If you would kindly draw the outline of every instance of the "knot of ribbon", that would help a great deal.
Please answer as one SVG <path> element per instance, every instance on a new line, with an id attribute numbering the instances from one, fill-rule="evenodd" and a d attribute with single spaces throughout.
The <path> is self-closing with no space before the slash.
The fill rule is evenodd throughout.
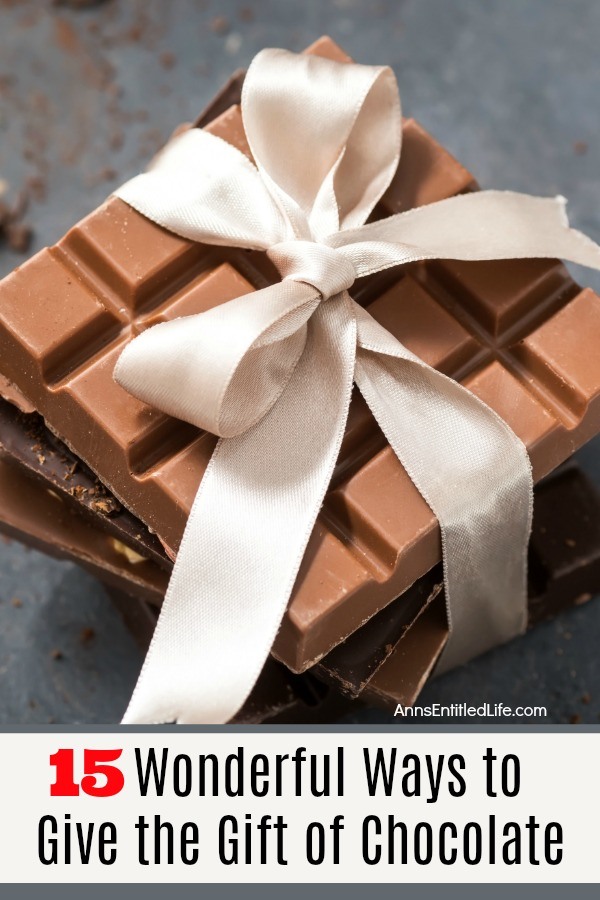
<path id="1" fill-rule="evenodd" d="M 556 256 L 600 269 L 600 248 L 568 226 L 563 201 L 489 190 L 456 197 L 364 225 L 397 169 L 401 145 L 400 100 L 391 69 L 348 64 L 278 50 L 264 50 L 252 61 L 244 84 L 241 113 L 253 161 L 215 136 L 195 128 L 170 141 L 150 170 L 122 186 L 116 194 L 142 214 L 181 236 L 206 243 L 267 251 L 283 280 L 200 314 L 155 325 L 127 345 L 114 370 L 117 381 L 139 399 L 220 436 L 191 511 L 151 646 L 124 722 L 225 722 L 241 707 L 265 662 L 291 594 L 298 569 L 332 474 L 344 432 L 353 383 L 357 384 L 394 451 L 440 523 L 450 636 L 441 661 L 448 668 L 522 632 L 526 623 L 526 551 L 532 512 L 532 473 L 524 445 L 500 417 L 465 388 L 425 364 L 373 319 L 348 293 L 355 279 L 394 266 L 425 259 L 489 259 Z"/>
<path id="2" fill-rule="evenodd" d="M 268 250 L 267 255 L 277 268 L 283 279 L 307 283 L 324 299 L 328 299 L 350 288 L 357 277 L 352 261 L 344 255 L 343 248 L 335 249 L 323 243 L 312 241 L 292 240 L 278 244 Z"/>

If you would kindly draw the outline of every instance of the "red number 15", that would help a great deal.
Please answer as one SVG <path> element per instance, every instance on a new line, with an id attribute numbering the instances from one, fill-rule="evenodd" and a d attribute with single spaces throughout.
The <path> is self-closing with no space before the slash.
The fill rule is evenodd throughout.
<path id="1" fill-rule="evenodd" d="M 121 791 L 124 785 L 124 775 L 118 767 L 108 764 L 118 759 L 122 753 L 122 749 L 108 750 L 94 749 L 84 749 L 83 754 L 83 762 L 84 776 L 78 785 L 74 780 L 74 749 L 61 748 L 49 758 L 50 764 L 56 768 L 56 780 L 50 787 L 51 796 L 79 796 L 80 790 L 85 794 L 96 797 L 107 797 L 116 795 Z M 102 779 L 97 776 L 104 776 L 104 783 L 98 784 Z"/>

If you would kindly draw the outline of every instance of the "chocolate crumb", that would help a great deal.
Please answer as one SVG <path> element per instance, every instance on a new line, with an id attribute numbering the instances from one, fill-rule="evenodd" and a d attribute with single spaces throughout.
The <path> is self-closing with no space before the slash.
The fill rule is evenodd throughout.
<path id="1" fill-rule="evenodd" d="M 210 28 L 212 32 L 218 34 L 223 35 L 227 33 L 230 29 L 230 23 L 227 17 L 223 16 L 215 16 L 212 20 L 210 24 Z"/>
<path id="2" fill-rule="evenodd" d="M 89 8 L 100 5 L 106 2 L 106 0 L 52 0 L 54 6 L 59 7 L 65 7 L 77 10 Z"/>
<path id="3" fill-rule="evenodd" d="M 10 210 L 6 203 L 0 200 L 0 229 L 4 229 L 5 225 L 10 219 Z"/>
<path id="4" fill-rule="evenodd" d="M 161 65 L 164 69 L 169 70 L 173 68 L 175 64 L 176 60 L 175 56 L 172 52 L 166 51 L 160 54 L 159 61 Z"/>
<path id="5" fill-rule="evenodd" d="M 572 714 L 569 720 L 570 725 L 571 724 L 579 724 L 582 720 L 580 715 L 578 714 Z"/>
<path id="6" fill-rule="evenodd" d="M 28 190 L 32 197 L 39 201 L 45 200 L 47 191 L 47 187 L 46 180 L 41 176 L 32 176 L 27 179 L 26 185 Z"/>
<path id="7" fill-rule="evenodd" d="M 587 692 L 585 692 L 581 697 L 581 702 L 586 705 L 588 705 L 591 701 L 591 695 Z"/>
<path id="8" fill-rule="evenodd" d="M 14 252 L 25 253 L 29 249 L 33 235 L 32 227 L 16 222 L 10 222 L 4 229 L 6 239 L 9 246 Z"/>
<path id="9" fill-rule="evenodd" d="M 94 510 L 98 512 L 102 513 L 106 515 L 110 515 L 116 511 L 113 505 L 109 502 L 105 500 L 94 500 L 91 505 Z"/>
<path id="10" fill-rule="evenodd" d="M 83 628 L 82 627 L 79 637 L 81 643 L 86 644 L 93 640 L 95 636 L 95 630 L 91 627 L 87 626 Z"/>
<path id="11" fill-rule="evenodd" d="M 61 661 L 64 657 L 63 653 L 60 649 L 56 648 L 51 651 L 51 658 L 56 661 Z"/>
<path id="12" fill-rule="evenodd" d="M 13 597 L 11 601 L 12 606 L 16 608 L 20 608 L 23 606 L 23 602 L 20 598 L 16 597 Z"/>

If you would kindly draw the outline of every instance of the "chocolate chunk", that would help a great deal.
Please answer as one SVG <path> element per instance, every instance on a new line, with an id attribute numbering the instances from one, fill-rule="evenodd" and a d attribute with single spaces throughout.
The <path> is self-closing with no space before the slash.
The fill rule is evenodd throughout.
<path id="1" fill-rule="evenodd" d="M 529 607 L 531 624 L 552 616 L 564 608 L 566 602 L 580 605 L 581 600 L 600 590 L 600 499 L 594 487 L 575 465 L 568 464 L 542 483 L 536 492 L 535 509 L 529 555 L 530 597 Z"/>

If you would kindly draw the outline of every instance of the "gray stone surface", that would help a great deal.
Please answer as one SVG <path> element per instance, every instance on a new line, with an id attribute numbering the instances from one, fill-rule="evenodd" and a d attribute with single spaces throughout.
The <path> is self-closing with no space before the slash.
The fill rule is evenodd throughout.
<path id="1" fill-rule="evenodd" d="M 392 64 L 399 78 L 405 111 L 419 120 L 488 186 L 569 196 L 571 220 L 600 240 L 600 68 L 597 63 L 600 5 L 591 0 L 507 2 L 472 0 L 264 0 L 205 2 L 189 0 L 110 0 L 80 11 L 36 0 L 4 0 L 0 4 L 0 177 L 10 197 L 33 176 L 45 183 L 45 199 L 33 200 L 28 217 L 36 228 L 35 249 L 56 240 L 68 226 L 95 206 L 119 182 L 139 170 L 180 121 L 193 118 L 233 69 L 245 65 L 263 45 L 300 49 L 324 32 L 333 35 L 358 61 Z M 142 659 L 97 582 L 76 567 L 55 561 L 13 543 L 0 543 L 0 723 L 101 723 L 119 720 Z M 550 722 L 600 720 L 600 665 L 597 654 L 600 603 L 592 602 L 432 684 L 425 691 L 423 701 L 546 705 Z M 599 441 L 593 442 L 579 457 L 600 484 Z M 22 259 L 4 248 L 0 252 L 0 274 L 6 273 Z M 353 720 L 390 722 L 389 716 L 367 710 Z M 579 279 L 600 290 L 600 276 L 577 271 Z"/>

